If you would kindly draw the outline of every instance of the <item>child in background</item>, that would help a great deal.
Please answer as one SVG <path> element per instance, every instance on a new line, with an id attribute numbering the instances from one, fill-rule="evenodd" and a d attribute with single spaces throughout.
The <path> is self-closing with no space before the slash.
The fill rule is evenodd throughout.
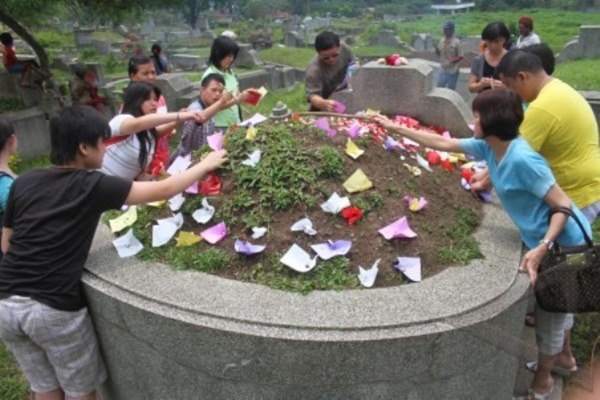
<path id="1" fill-rule="evenodd" d="M 50 122 L 52 167 L 28 171 L 16 179 L 8 200 L 3 226 L 2 247 L 5 256 L 0 265 L 0 337 L 14 355 L 28 381 L 36 399 L 53 400 L 73 399 L 96 400 L 96 390 L 107 376 L 81 286 L 81 276 L 101 214 L 109 209 L 119 209 L 125 204 L 132 205 L 171 198 L 208 174 L 227 160 L 225 150 L 210 153 L 201 161 L 182 173 L 157 182 L 136 182 L 118 177 L 108 176 L 96 170 L 101 167 L 105 149 L 104 140 L 110 136 L 110 129 L 104 118 L 98 111 L 87 106 L 73 106 L 62 109 Z"/>
<path id="2" fill-rule="evenodd" d="M 2 45 L 2 53 L 3 63 L 8 72 L 12 74 L 21 73 L 20 86 L 25 87 L 32 87 L 31 83 L 32 73 L 35 72 L 42 77 L 48 76 L 42 71 L 37 63 L 33 60 L 19 60 L 16 55 L 14 48 L 14 40 L 11 34 L 7 32 L 5 32 L 0 35 L 0 42 Z M 44 89 L 40 85 L 40 89 Z"/>

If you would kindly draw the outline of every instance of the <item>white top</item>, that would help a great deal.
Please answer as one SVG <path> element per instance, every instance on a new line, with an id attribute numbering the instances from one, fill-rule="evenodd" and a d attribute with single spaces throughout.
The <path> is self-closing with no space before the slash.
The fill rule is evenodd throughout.
<path id="1" fill-rule="evenodd" d="M 106 174 L 133 180 L 142 172 L 138 162 L 141 145 L 139 140 L 134 133 L 125 140 L 109 145 L 106 150 L 101 171 Z M 116 136 L 121 135 L 120 129 L 123 121 L 135 117 L 129 114 L 119 114 L 112 119 L 109 123 L 111 130 L 111 135 Z M 146 168 L 150 162 L 154 153 L 155 147 L 154 137 L 149 134 L 149 141 L 150 147 L 147 154 Z"/>
<path id="2" fill-rule="evenodd" d="M 530 34 L 524 37 L 523 36 L 519 36 L 516 45 L 517 48 L 522 48 L 536 44 L 540 44 L 541 42 L 540 38 L 536 33 L 532 32 L 530 32 Z"/>

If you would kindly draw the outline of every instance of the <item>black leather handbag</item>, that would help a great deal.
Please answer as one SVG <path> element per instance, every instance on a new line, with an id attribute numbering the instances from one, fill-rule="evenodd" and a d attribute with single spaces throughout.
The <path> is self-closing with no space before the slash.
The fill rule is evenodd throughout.
<path id="1" fill-rule="evenodd" d="M 573 313 L 591 312 L 600 311 L 600 245 L 594 245 L 579 219 L 571 209 L 563 207 L 558 207 L 551 210 L 549 220 L 554 213 L 561 212 L 574 219 L 583 233 L 586 244 L 581 246 L 565 247 L 554 246 L 546 255 L 541 262 L 537 281 L 534 288 L 537 302 L 542 309 L 552 312 Z"/>

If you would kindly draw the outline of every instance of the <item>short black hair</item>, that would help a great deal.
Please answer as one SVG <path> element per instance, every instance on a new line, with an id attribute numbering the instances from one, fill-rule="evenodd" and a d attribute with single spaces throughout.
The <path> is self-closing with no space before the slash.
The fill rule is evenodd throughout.
<path id="1" fill-rule="evenodd" d="M 158 44 L 156 43 L 151 46 L 151 51 L 153 54 L 156 50 L 157 51 L 160 53 L 162 50 L 161 46 Z"/>
<path id="2" fill-rule="evenodd" d="M 201 86 L 204 88 L 208 86 L 211 81 L 216 81 L 224 85 L 225 85 L 225 81 L 222 75 L 220 74 L 215 73 L 211 73 L 204 77 L 201 82 Z"/>
<path id="3" fill-rule="evenodd" d="M 137 55 L 139 56 L 134 56 L 130 58 L 128 65 L 128 73 L 129 75 L 133 75 L 137 74 L 139 65 L 143 65 L 147 64 L 152 63 L 151 59 L 148 56 L 144 55 Z"/>
<path id="4" fill-rule="evenodd" d="M 481 33 L 482 40 L 489 40 L 493 41 L 501 38 L 505 39 L 506 43 L 510 42 L 511 35 L 505 23 L 501 21 L 497 21 L 487 24 Z"/>
<path id="5" fill-rule="evenodd" d="M 515 78 L 519 72 L 524 72 L 537 73 L 543 70 L 542 60 L 535 54 L 519 49 L 512 50 L 505 54 L 496 68 L 498 76 L 502 75 L 502 76 L 510 78 Z"/>
<path id="6" fill-rule="evenodd" d="M 236 42 L 232 39 L 228 37 L 224 36 L 220 36 L 215 38 L 212 44 L 209 59 L 209 64 L 212 65 L 218 69 L 220 69 L 222 60 L 229 55 L 233 53 L 234 61 L 237 56 L 239 51 L 239 47 Z"/>
<path id="7" fill-rule="evenodd" d="M 0 43 L 1 43 L 6 46 L 8 45 L 8 46 L 13 44 L 14 40 L 12 36 L 9 32 L 4 32 L 0 34 Z"/>
<path id="8" fill-rule="evenodd" d="M 495 136 L 504 141 L 509 141 L 515 139 L 519 133 L 519 127 L 523 119 L 522 99 L 514 92 L 508 89 L 496 89 L 492 90 L 487 90 L 479 93 L 472 103 L 472 111 L 478 113 L 483 136 Z"/>
<path id="9" fill-rule="evenodd" d="M 75 160 L 77 155 L 80 144 L 86 144 L 93 147 L 98 145 L 99 140 L 104 140 L 110 137 L 111 132 L 106 117 L 98 111 L 90 106 L 76 105 L 62 109 L 50 119 L 49 127 L 50 127 L 51 148 L 50 157 L 51 163 L 55 165 L 64 165 Z"/>
<path id="10" fill-rule="evenodd" d="M 12 124 L 8 119 L 1 117 L 0 118 L 0 151 L 3 149 L 7 142 L 10 137 L 15 133 L 14 128 Z"/>
<path id="11" fill-rule="evenodd" d="M 548 75 L 552 75 L 555 69 L 555 63 L 556 63 L 554 54 L 552 50 L 548 45 L 543 43 L 531 45 L 520 49 L 526 52 L 531 53 L 539 57 L 541 61 L 543 69 Z"/>
<path id="12" fill-rule="evenodd" d="M 339 36 L 332 32 L 328 31 L 324 31 L 317 35 L 315 39 L 315 48 L 317 52 L 318 52 L 330 49 L 334 47 L 340 47 L 340 41 Z"/>

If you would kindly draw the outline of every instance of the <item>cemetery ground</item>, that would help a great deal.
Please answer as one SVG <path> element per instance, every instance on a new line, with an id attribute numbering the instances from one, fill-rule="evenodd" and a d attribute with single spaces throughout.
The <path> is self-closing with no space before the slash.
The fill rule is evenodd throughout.
<path id="1" fill-rule="evenodd" d="M 579 32 L 581 21 L 592 24 L 600 24 L 600 14 L 588 14 L 558 11 L 521 10 L 517 12 L 484 13 L 476 12 L 453 16 L 458 36 L 478 36 L 485 24 L 494 20 L 505 20 L 511 28 L 515 28 L 519 15 L 530 14 L 535 20 L 535 30 L 555 52 L 559 52 L 564 44 Z M 359 36 L 356 46 L 350 46 L 358 57 L 378 58 L 399 51 L 392 47 L 368 45 L 369 36 L 381 29 L 396 29 L 400 38 L 409 43 L 411 34 L 418 32 L 431 32 L 435 42 L 441 34 L 441 27 L 447 17 L 431 15 L 397 24 L 383 22 L 367 21 L 364 35 Z M 242 273 L 246 269 L 244 278 L 277 287 L 303 291 L 321 288 L 321 281 L 335 281 L 336 288 L 359 286 L 355 275 L 342 273 L 334 276 L 317 277 L 315 281 L 293 282 L 283 275 L 277 281 L 264 269 L 259 273 L 249 273 L 251 267 L 242 265 Z M 558 64 L 555 75 L 580 90 L 598 90 L 600 86 L 600 60 L 580 60 Z M 353 230 L 366 229 L 372 221 L 374 226 L 381 227 L 382 210 L 376 205 L 381 201 L 393 201 L 399 209 L 406 209 L 400 199 L 404 194 L 377 182 L 386 179 L 385 174 L 374 169 L 366 171 L 368 177 L 376 183 L 376 188 L 383 188 L 377 196 L 369 196 L 369 192 L 365 192 L 363 205 L 373 208 Z M 0 399 L 13 400 L 22 400 L 26 398 L 27 384 L 6 348 L 0 342 Z M 577 315 L 572 338 L 574 352 L 579 362 L 589 360 L 592 345 L 600 330 L 600 314 Z M 275 46 L 260 52 L 261 57 L 268 62 L 278 63 L 304 68 L 314 53 L 313 48 L 282 48 Z M 303 85 L 297 85 L 292 91 L 271 92 L 258 107 L 249 111 L 257 111 L 267 115 L 279 99 L 295 111 L 305 109 Z M 83 61 L 97 61 L 103 65 L 106 76 L 111 79 L 126 78 L 126 60 L 113 55 L 101 56 L 91 49 L 80 54 Z M 59 53 L 62 46 L 74 44 L 72 34 L 46 30 L 41 30 L 36 34 L 52 56 Z M 438 168 L 435 173 L 440 176 L 440 186 L 453 187 L 444 192 L 450 202 L 473 201 L 456 183 L 456 176 L 448 174 Z M 406 212 L 411 219 L 411 227 L 420 234 L 430 222 L 426 220 L 426 214 L 413 214 Z M 340 216 L 328 216 L 319 219 L 319 224 L 324 220 L 332 224 L 323 231 L 349 230 Z M 47 158 L 25 163 L 17 159 L 15 171 L 19 172 L 48 164 Z M 25 107 L 20 103 L 0 100 L 0 113 Z M 170 250 L 174 267 L 189 262 L 188 258 L 177 254 L 177 250 Z M 322 188 L 317 206 L 332 192 L 335 184 L 329 183 Z M 395 160 L 398 168 L 392 172 L 405 175 L 407 183 L 415 180 L 402 167 L 402 162 Z M 352 162 L 345 156 L 342 176 L 346 178 L 353 171 Z M 384 158 L 375 161 L 379 164 L 378 169 L 388 169 L 390 153 L 383 152 Z M 94 32 L 95 38 L 111 40 L 119 39 L 110 32 Z M 65 71 L 53 70 L 59 81 L 66 82 L 69 76 Z M 376 248 L 357 250 L 367 255 L 365 259 L 374 259 Z M 357 26 L 356 20 L 338 22 L 340 28 Z M 245 23 L 235 27 L 242 38 L 249 28 Z M 375 150 L 373 142 L 359 142 L 359 146 L 370 151 Z M 600 236 L 600 221 L 594 225 L 594 236 L 597 241 Z M 295 216 L 281 223 L 282 227 L 291 225 L 299 217 Z M 432 246 L 418 251 L 428 254 L 437 252 L 437 248 Z M 206 49 L 191 49 L 196 54 L 206 56 Z M 280 40 L 282 33 L 274 28 L 274 41 Z M 193 72 L 187 74 L 194 81 L 199 79 L 199 73 Z M 397 275 L 391 275 L 383 281 L 394 280 L 401 280 Z M 337 137 L 333 144 L 340 150 L 341 143 Z M 228 268 L 223 275 L 232 276 L 234 271 Z M 151 218 L 150 214 L 142 212 L 140 218 Z M 232 247 L 233 237 L 223 245 Z M 429 188 L 427 192 L 435 192 L 436 184 L 431 184 L 435 188 Z M 157 256 L 149 251 L 143 257 Z M 232 183 L 225 179 L 225 189 Z M 344 191 L 338 187 L 338 194 Z M 186 46 L 190 43 L 180 43 Z M 241 215 L 234 216 L 243 219 Z"/>

